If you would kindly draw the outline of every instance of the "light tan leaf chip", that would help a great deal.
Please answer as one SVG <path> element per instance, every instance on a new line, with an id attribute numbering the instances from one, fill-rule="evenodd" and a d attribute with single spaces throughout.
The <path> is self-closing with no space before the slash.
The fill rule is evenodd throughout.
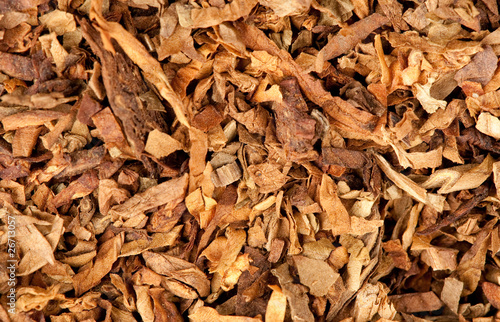
<path id="1" fill-rule="evenodd" d="M 180 26 L 194 28 L 205 28 L 218 25 L 226 21 L 234 21 L 242 17 L 248 16 L 253 8 L 257 4 L 257 0 L 236 0 L 227 4 L 220 8 L 213 6 L 212 7 L 195 9 L 190 10 L 190 21 L 179 19 Z"/>
<path id="2" fill-rule="evenodd" d="M 405 191 L 411 196 L 418 201 L 426 204 L 427 196 L 427 191 L 416 183 L 407 177 L 395 171 L 392 167 L 381 155 L 375 154 L 376 159 L 379 166 L 389 179 L 395 183 L 398 187 Z"/>
<path id="3" fill-rule="evenodd" d="M 176 151 L 181 149 L 182 147 L 181 143 L 173 138 L 171 136 L 156 129 L 149 133 L 145 148 L 145 151 L 149 153 L 157 158 L 165 157 Z"/>
<path id="4" fill-rule="evenodd" d="M 147 322 L 154 322 L 154 315 L 153 306 L 150 295 L 148 293 L 149 285 L 135 285 L 133 286 L 136 296 L 136 302 L 137 310 L 141 317 L 142 321 Z"/>
<path id="5" fill-rule="evenodd" d="M 72 14 L 57 9 L 50 12 L 40 17 L 39 16 L 40 22 L 48 27 L 49 31 L 54 32 L 60 36 L 66 33 L 71 32 L 76 30 L 76 23 L 74 18 Z"/>
<path id="6" fill-rule="evenodd" d="M 16 231 L 16 236 L 19 249 L 24 255 L 19 263 L 17 271 L 17 276 L 24 276 L 32 273 L 48 263 L 53 264 L 55 263 L 55 259 L 51 245 L 34 224 L 29 224 L 25 226 L 19 227 Z M 63 233 L 63 227 L 59 231 L 59 236 Z"/>
<path id="7" fill-rule="evenodd" d="M 421 186 L 427 189 L 441 187 L 437 192 L 440 194 L 447 194 L 451 192 L 469 189 L 474 189 L 480 186 L 483 182 L 489 178 L 493 170 L 493 164 L 494 160 L 489 154 L 481 164 L 468 164 L 445 169 L 441 169 L 434 172 Z"/>
<path id="8" fill-rule="evenodd" d="M 303 256 L 292 256 L 297 267 L 299 277 L 302 284 L 309 287 L 309 294 L 316 296 L 325 296 L 330 288 L 340 276 L 340 275 L 333 270 L 325 261 L 315 259 L 311 259 Z"/>
<path id="9" fill-rule="evenodd" d="M 444 283 L 443 289 L 441 293 L 441 299 L 453 312 L 457 313 L 459 305 L 461 293 L 462 293 L 464 283 L 463 282 L 452 277 L 447 277 L 449 278 L 445 278 Z"/>
<path id="10" fill-rule="evenodd" d="M 199 295 L 202 297 L 208 296 L 210 292 L 210 282 L 205 274 L 195 265 L 182 259 L 167 255 L 148 251 L 142 253 L 142 254 L 147 266 L 157 273 L 177 280 L 196 289 Z"/>

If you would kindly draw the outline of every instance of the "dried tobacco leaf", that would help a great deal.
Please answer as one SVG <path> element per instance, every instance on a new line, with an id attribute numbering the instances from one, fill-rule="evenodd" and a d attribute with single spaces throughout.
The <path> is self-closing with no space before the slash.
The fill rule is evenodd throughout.
<path id="1" fill-rule="evenodd" d="M 15 316 L 2 304 L 0 314 L 1 321 L 137 321 L 268 321 L 340 321 L 493 320 L 498 316 L 499 254 L 499 135 L 500 42 L 498 4 L 493 0 L 441 1 L 294 0 L 174 1 L 166 5 L 156 0 L 115 1 L 93 0 L 66 1 L 0 0 L 0 227 L 1 258 L 6 262 L 11 247 L 9 221 L 16 220 L 17 303 Z M 0 269 L 0 293 L 10 292 L 8 271 Z"/>

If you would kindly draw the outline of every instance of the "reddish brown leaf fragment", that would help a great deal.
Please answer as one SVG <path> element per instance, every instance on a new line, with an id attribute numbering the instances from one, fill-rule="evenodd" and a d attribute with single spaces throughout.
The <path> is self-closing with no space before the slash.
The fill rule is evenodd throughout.
<path id="1" fill-rule="evenodd" d="M 13 157 L 28 157 L 31 155 L 32 151 L 36 144 L 39 135 L 43 127 L 37 126 L 31 126 L 27 127 L 24 127 L 16 130 L 12 144 Z"/>
<path id="2" fill-rule="evenodd" d="M 36 77 L 36 73 L 33 64 L 32 59 L 23 56 L 0 52 L 0 71 L 1 71 L 10 76 L 26 81 L 31 81 Z"/>
<path id="3" fill-rule="evenodd" d="M 411 262 L 408 255 L 406 251 L 402 248 L 400 240 L 391 240 L 384 243 L 383 246 L 384 250 L 388 253 L 388 256 L 392 258 L 395 267 L 405 270 L 409 270 L 411 266 Z"/>
<path id="4" fill-rule="evenodd" d="M 122 204 L 114 206 L 110 210 L 109 214 L 117 217 L 128 218 L 143 214 L 144 212 L 165 204 L 170 203 L 178 204 L 184 198 L 188 182 L 188 176 L 186 174 L 182 176 L 151 187 L 144 192 L 136 194 Z"/>
<path id="5" fill-rule="evenodd" d="M 101 105 L 87 94 L 84 94 L 81 100 L 79 110 L 78 108 L 77 118 L 80 122 L 89 126 L 94 126 L 94 124 L 92 120 L 92 117 L 102 109 Z"/>
<path id="6" fill-rule="evenodd" d="M 212 105 L 207 105 L 204 109 L 193 118 L 192 125 L 193 126 L 205 132 L 209 131 L 210 129 L 219 124 L 223 119 L 222 115 L 217 108 Z"/>
<path id="7" fill-rule="evenodd" d="M 70 164 L 61 172 L 54 177 L 58 178 L 69 177 L 77 175 L 82 173 L 88 170 L 95 168 L 101 164 L 103 160 L 106 153 L 106 149 L 103 145 L 92 148 L 74 152 L 67 156 L 69 160 Z"/>
<path id="8" fill-rule="evenodd" d="M 482 287 L 484 294 L 493 307 L 500 309 L 500 286 L 497 285 L 493 283 L 487 282 L 483 282 Z"/>
<path id="9" fill-rule="evenodd" d="M 155 321 L 162 322 L 180 322 L 185 321 L 179 313 L 174 303 L 168 301 L 164 288 L 152 288 L 148 291 L 151 296 L 153 300 L 154 306 L 154 313 Z"/>

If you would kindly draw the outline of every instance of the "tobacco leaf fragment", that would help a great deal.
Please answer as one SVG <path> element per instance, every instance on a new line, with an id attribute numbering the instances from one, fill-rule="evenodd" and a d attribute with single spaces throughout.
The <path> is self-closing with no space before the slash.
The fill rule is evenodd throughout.
<path id="1" fill-rule="evenodd" d="M 15 78 L 27 81 L 31 81 L 36 78 L 36 72 L 31 59 L 23 56 L 0 52 L 0 71 L 1 71 Z"/>
<path id="2" fill-rule="evenodd" d="M 319 72 L 323 69 L 323 64 L 324 62 L 341 55 L 351 49 L 358 43 L 367 37 L 371 32 L 389 22 L 388 18 L 379 14 L 375 13 L 371 15 L 353 24 L 353 25 L 343 29 L 335 36 L 329 40 L 327 45 L 322 48 L 319 52 L 316 59 L 315 66 L 316 71 Z"/>
<path id="3" fill-rule="evenodd" d="M 447 216 L 439 222 L 429 227 L 422 231 L 417 232 L 417 234 L 422 235 L 427 235 L 432 233 L 457 221 L 465 216 L 476 206 L 485 198 L 488 196 L 488 187 L 483 185 L 475 189 L 473 193 L 473 197 L 469 200 L 464 203 L 456 210 L 451 214 Z"/>
<path id="4" fill-rule="evenodd" d="M 282 102 L 276 103 L 273 107 L 276 114 L 276 135 L 278 139 L 283 145 L 286 154 L 290 161 L 305 161 L 317 159 L 317 154 L 311 151 L 315 141 L 316 127 L 316 120 L 307 114 L 308 110 L 306 103 L 303 99 L 296 78 L 288 78 L 281 81 L 280 86 L 280 90 L 283 97 Z"/>
<path id="5" fill-rule="evenodd" d="M 136 194 L 122 204 L 114 206 L 109 210 L 109 215 L 116 218 L 127 219 L 143 214 L 144 212 L 167 203 L 177 203 L 181 202 L 187 188 L 188 180 L 187 174 L 182 176 L 165 182 L 159 185 L 153 186 L 141 193 Z"/>
<path id="6" fill-rule="evenodd" d="M 136 98 L 141 92 L 145 91 L 143 81 L 139 78 L 137 67 L 132 64 L 127 56 L 119 51 L 117 53 L 113 48 L 114 54 L 105 48 L 98 31 L 91 26 L 86 20 L 81 20 L 82 30 L 83 35 L 90 44 L 93 51 L 99 56 L 102 66 L 102 76 L 107 95 L 110 99 L 110 104 L 114 114 L 120 119 L 128 143 L 131 147 L 135 157 L 139 159 L 144 147 L 145 138 L 147 133 L 154 129 L 163 129 L 165 126 L 161 117 L 159 117 L 158 112 L 148 110 L 141 106 Z"/>
<path id="7" fill-rule="evenodd" d="M 497 285 L 493 283 L 488 282 L 484 282 L 482 285 L 482 290 L 483 288 L 484 293 L 488 300 L 495 308 L 499 309 L 500 305 L 500 286 Z"/>
<path id="8" fill-rule="evenodd" d="M 395 295 L 389 296 L 389 299 L 394 305 L 398 311 L 406 313 L 429 312 L 438 310 L 442 307 L 442 303 L 439 299 L 434 292 L 426 292 L 424 293 L 412 293 L 400 295 Z"/>
<path id="9" fill-rule="evenodd" d="M 99 248 L 95 261 L 88 264 L 81 269 L 78 274 L 73 277 L 73 284 L 78 297 L 100 283 L 101 279 L 105 277 L 109 272 L 111 270 L 114 263 L 117 259 L 124 240 L 124 233 L 120 233 L 104 242 Z"/>
<path id="10" fill-rule="evenodd" d="M 355 169 L 360 169 L 365 167 L 370 164 L 370 161 L 364 152 L 357 151 L 331 147 L 322 147 L 322 154 L 323 162 L 328 165 L 335 165 L 348 168 Z"/>
<path id="11" fill-rule="evenodd" d="M 461 87 L 464 81 L 471 81 L 480 83 L 484 86 L 490 81 L 497 66 L 498 59 L 493 50 L 489 45 L 484 50 L 476 54 L 469 64 L 461 69 L 456 73 L 454 78 Z"/>

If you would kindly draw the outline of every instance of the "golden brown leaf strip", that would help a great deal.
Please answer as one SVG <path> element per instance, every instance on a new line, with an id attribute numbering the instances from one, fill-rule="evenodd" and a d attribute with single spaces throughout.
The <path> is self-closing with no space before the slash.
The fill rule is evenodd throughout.
<path id="1" fill-rule="evenodd" d="M 236 202 L 238 197 L 237 191 L 235 187 L 229 184 L 225 189 L 221 199 L 218 203 L 216 207 L 214 218 L 211 220 L 201 238 L 198 247 L 198 254 L 207 246 L 210 240 L 211 235 L 215 230 L 220 221 L 227 215 L 231 213 Z"/>
<path id="2" fill-rule="evenodd" d="M 97 254 L 95 262 L 88 265 L 73 277 L 73 283 L 75 290 L 76 296 L 79 296 L 100 283 L 101 279 L 109 273 L 114 263 L 117 259 L 124 241 L 124 233 L 119 233 L 119 234 L 107 240 L 101 245 Z"/>
<path id="3" fill-rule="evenodd" d="M 184 197 L 188 182 L 188 174 L 183 175 L 183 176 L 173 179 L 152 187 L 141 193 L 136 194 L 125 202 L 110 209 L 109 215 L 125 218 L 130 218 L 134 216 L 139 215 L 146 211 L 170 202 L 180 202 Z"/>
<path id="4" fill-rule="evenodd" d="M 449 215 L 439 222 L 429 227 L 424 230 L 416 233 L 419 235 L 427 235 L 432 233 L 457 221 L 465 216 L 476 206 L 484 199 L 488 196 L 488 187 L 485 185 L 479 187 L 474 190 L 474 197 L 469 200 L 461 205 L 459 207 L 455 212 Z"/>
<path id="5" fill-rule="evenodd" d="M 379 28 L 389 22 L 388 18 L 377 13 L 375 13 L 359 21 L 348 27 L 343 29 L 336 35 L 329 40 L 327 44 L 321 49 L 316 58 L 315 67 L 317 72 L 321 72 L 323 69 L 323 64 L 324 62 L 341 55 L 345 53 L 363 40 L 372 32 L 376 29 Z"/>

